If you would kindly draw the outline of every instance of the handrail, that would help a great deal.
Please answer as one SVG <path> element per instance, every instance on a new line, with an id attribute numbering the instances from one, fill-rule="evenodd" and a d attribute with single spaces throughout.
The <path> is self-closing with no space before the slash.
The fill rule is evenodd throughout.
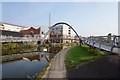
<path id="1" fill-rule="evenodd" d="M 108 36 L 98 36 L 90 37 L 86 38 L 86 39 L 85 43 L 94 47 L 98 48 L 99 49 L 103 49 L 102 45 L 103 46 L 104 46 L 104 50 L 106 50 L 112 52 L 115 52 L 113 51 L 115 47 L 116 48 L 119 50 L 120 48 L 120 35 L 114 35 L 109 38 L 111 39 L 108 39 Z M 106 46 L 111 48 L 108 50 L 107 49 L 106 47 L 105 49 L 105 45 Z M 98 47 L 96 47 L 95 43 L 96 45 L 97 43 Z M 90 44 L 93 43 L 92 45 Z M 118 51 L 117 53 L 119 53 Z M 109 43 L 109 41 L 110 41 L 110 42 Z"/>

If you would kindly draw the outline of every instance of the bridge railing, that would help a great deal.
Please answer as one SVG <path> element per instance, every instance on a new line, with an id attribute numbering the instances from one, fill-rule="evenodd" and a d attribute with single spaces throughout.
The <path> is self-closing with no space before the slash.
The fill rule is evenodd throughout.
<path id="1" fill-rule="evenodd" d="M 1 38 L 0 42 L 25 42 L 38 41 L 40 39 L 38 38 L 37 38 L 33 37 L 35 38 L 31 37 L 3 37 L 5 38 Z"/>
<path id="2" fill-rule="evenodd" d="M 106 36 L 96 36 L 92 37 L 94 36 L 86 38 L 85 43 L 91 46 L 95 47 L 99 49 L 104 50 L 115 53 L 119 54 L 118 53 L 120 54 L 120 36 L 115 35 L 110 37 Z"/>

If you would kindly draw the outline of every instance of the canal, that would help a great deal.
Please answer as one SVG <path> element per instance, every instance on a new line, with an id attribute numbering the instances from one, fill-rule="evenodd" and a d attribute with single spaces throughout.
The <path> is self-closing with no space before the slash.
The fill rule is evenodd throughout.
<path id="1" fill-rule="evenodd" d="M 21 58 L 23 59 L 13 61 L 2 63 L 2 76 L 3 80 L 5 78 L 24 78 L 33 77 L 39 74 L 42 70 L 47 64 L 47 61 L 44 56 L 42 57 L 39 56 L 41 55 L 37 55 L 37 56 L 26 58 Z"/>

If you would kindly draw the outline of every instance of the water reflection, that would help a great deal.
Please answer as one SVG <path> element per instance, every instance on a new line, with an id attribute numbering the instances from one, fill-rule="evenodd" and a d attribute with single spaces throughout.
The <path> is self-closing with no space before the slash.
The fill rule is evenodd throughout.
<path id="1" fill-rule="evenodd" d="M 8 62 L 2 64 L 2 73 L 3 71 L 2 76 L 4 78 L 27 78 L 27 76 L 31 76 L 30 77 L 35 75 L 41 72 L 44 67 L 46 66 L 47 62 L 45 58 L 43 57 L 40 56 L 42 55 L 34 55 L 36 56 L 27 57 L 23 57 L 23 59 L 14 61 Z"/>
<path id="2" fill-rule="evenodd" d="M 43 58 L 39 55 L 34 55 L 36 56 L 24 57 L 21 59 L 25 60 L 36 61 L 40 61 L 40 58 Z"/>

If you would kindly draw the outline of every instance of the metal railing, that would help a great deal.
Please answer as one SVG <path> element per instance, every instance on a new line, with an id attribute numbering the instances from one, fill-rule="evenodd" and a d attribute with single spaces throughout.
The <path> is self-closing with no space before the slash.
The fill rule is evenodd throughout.
<path id="1" fill-rule="evenodd" d="M 1 38 L 0 42 L 28 42 L 41 40 L 39 38 L 31 37 L 3 37 L 5 38 Z"/>
<path id="2" fill-rule="evenodd" d="M 116 35 L 115 35 L 110 37 L 106 36 L 96 36 L 92 37 L 94 36 L 90 37 L 89 37 L 85 39 L 85 43 L 93 47 L 103 50 L 115 53 L 119 54 L 118 53 L 120 54 L 120 36 Z"/>

